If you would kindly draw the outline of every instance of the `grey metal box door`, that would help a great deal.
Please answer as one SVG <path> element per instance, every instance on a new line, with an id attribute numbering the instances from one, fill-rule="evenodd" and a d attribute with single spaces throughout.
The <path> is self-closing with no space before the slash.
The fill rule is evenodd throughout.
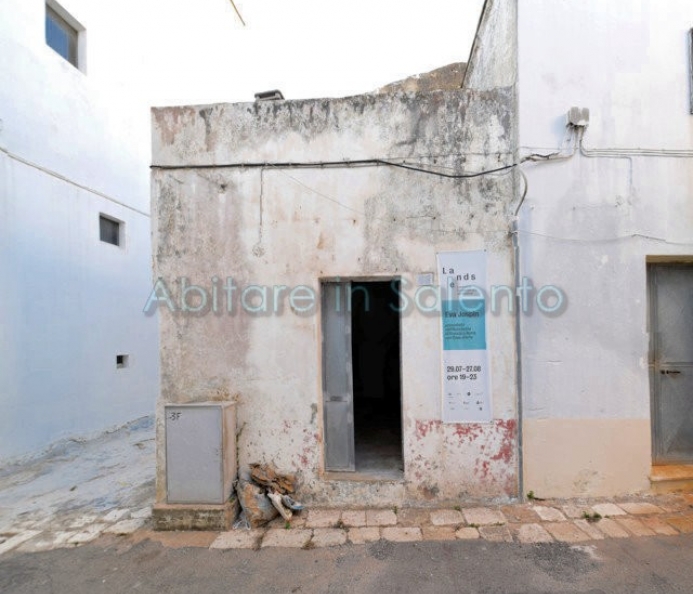
<path id="1" fill-rule="evenodd" d="M 235 412 L 221 404 L 165 405 L 167 503 L 224 504 L 230 495 L 231 483 L 235 476 L 235 436 L 226 434 L 234 431 L 233 426 L 225 427 L 235 423 Z"/>
<path id="2" fill-rule="evenodd" d="M 693 463 L 693 266 L 681 264 L 653 264 L 648 267 L 650 298 L 651 345 L 650 352 L 650 368 L 652 395 L 653 452 L 654 464 L 676 464 Z"/>

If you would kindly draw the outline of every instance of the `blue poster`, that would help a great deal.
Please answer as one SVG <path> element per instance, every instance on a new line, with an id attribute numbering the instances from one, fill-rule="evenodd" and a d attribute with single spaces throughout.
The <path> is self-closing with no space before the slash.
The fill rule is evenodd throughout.
<path id="1" fill-rule="evenodd" d="M 469 252 L 446 252 L 437 254 L 439 282 L 441 294 L 441 318 L 442 410 L 443 421 L 447 423 L 469 423 L 490 422 L 493 417 L 490 393 L 490 377 L 488 359 L 486 302 L 485 298 L 486 284 L 486 251 L 473 251 Z"/>

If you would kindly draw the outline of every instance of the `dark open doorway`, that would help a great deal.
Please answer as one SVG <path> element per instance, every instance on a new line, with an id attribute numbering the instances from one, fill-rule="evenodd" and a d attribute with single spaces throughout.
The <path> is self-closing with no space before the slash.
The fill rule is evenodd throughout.
<path id="1" fill-rule="evenodd" d="M 351 282 L 351 328 L 353 388 L 355 461 L 356 471 L 376 475 L 381 478 L 401 478 L 403 471 L 402 442 L 401 371 L 400 346 L 399 281 L 381 282 Z"/>

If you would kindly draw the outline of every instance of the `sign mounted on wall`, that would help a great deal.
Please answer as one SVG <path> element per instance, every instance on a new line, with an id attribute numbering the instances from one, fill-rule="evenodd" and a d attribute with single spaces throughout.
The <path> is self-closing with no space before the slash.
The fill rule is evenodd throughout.
<path id="1" fill-rule="evenodd" d="M 492 421 L 492 412 L 486 330 L 486 251 L 473 251 L 469 252 L 445 252 L 437 254 L 437 260 L 441 298 L 442 342 L 442 372 L 443 400 L 442 411 L 443 423 L 458 423 L 487 422 Z"/>

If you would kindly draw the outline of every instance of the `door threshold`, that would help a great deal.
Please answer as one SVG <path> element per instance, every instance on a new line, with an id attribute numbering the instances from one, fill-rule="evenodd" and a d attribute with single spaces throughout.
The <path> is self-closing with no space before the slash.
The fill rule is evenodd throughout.
<path id="1" fill-rule="evenodd" d="M 385 470 L 380 473 L 376 471 L 364 472 L 348 472 L 328 471 L 324 473 L 323 478 L 328 481 L 341 481 L 370 482 L 375 483 L 379 482 L 404 483 L 404 473 L 401 471 L 391 471 Z"/>
<path id="2" fill-rule="evenodd" d="M 693 480 L 693 465 L 689 464 L 674 464 L 670 465 L 653 465 L 652 468 L 650 477 L 653 482 L 657 482 L 671 480 Z"/>
<path id="3" fill-rule="evenodd" d="M 673 464 L 671 465 L 653 465 L 651 470 L 650 479 L 652 486 L 652 490 L 656 493 L 690 492 L 693 488 L 693 465 L 687 464 Z"/>

